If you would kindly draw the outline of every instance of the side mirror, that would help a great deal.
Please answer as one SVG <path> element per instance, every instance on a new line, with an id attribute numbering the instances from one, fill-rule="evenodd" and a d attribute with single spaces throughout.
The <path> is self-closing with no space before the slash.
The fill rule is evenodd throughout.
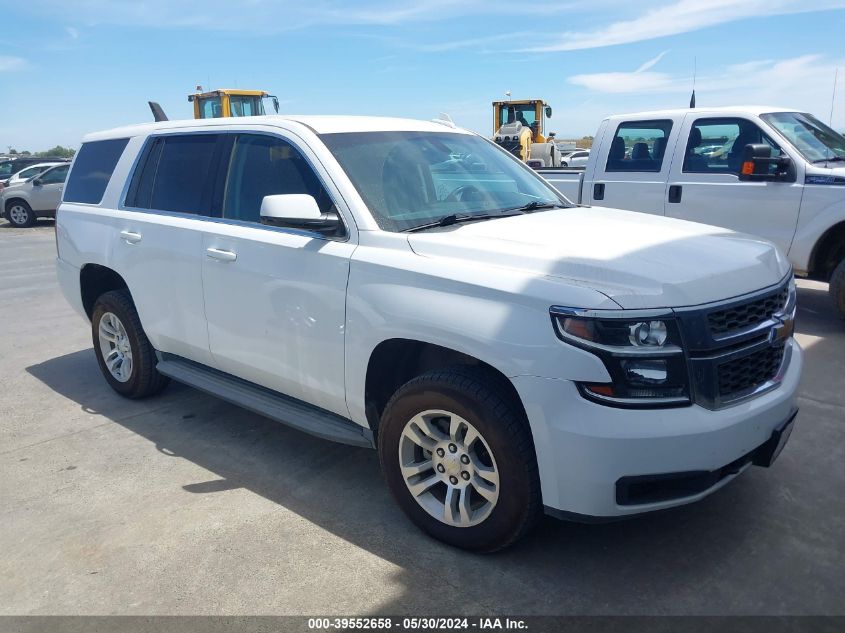
<path id="1" fill-rule="evenodd" d="M 738 178 L 744 181 L 769 181 L 788 180 L 792 172 L 792 160 L 787 156 L 771 157 L 772 149 L 769 144 L 748 144 L 743 149 L 743 156 L 740 171 Z M 775 169 L 770 169 L 773 164 Z"/>
<path id="2" fill-rule="evenodd" d="M 341 223 L 336 213 L 322 214 L 314 197 L 306 194 L 278 194 L 264 197 L 260 209 L 260 216 L 262 224 L 299 228 L 324 232 L 330 232 L 336 230 Z"/>
<path id="3" fill-rule="evenodd" d="M 552 116 L 552 110 L 551 106 L 546 106 L 545 109 L 545 114 L 546 118 L 551 118 Z"/>
<path id="4" fill-rule="evenodd" d="M 31 181 L 33 185 L 38 187 L 43 185 L 43 183 L 42 179 L 38 177 L 34 177 Z"/>

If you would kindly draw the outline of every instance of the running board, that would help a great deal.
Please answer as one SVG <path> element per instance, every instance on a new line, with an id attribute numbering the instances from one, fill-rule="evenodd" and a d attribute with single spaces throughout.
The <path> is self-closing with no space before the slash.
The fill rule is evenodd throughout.
<path id="1" fill-rule="evenodd" d="M 299 430 L 321 438 L 354 446 L 375 448 L 371 431 L 341 416 L 211 368 L 172 355 L 162 354 L 157 364 L 157 370 L 162 374 L 182 383 Z"/>

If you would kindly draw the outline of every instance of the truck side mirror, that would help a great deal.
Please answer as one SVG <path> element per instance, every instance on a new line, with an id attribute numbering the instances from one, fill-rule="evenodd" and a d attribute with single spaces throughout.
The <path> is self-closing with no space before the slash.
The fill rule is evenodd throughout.
<path id="1" fill-rule="evenodd" d="M 552 110 L 551 106 L 546 106 L 545 109 L 545 114 L 546 118 L 551 118 L 552 116 Z"/>
<path id="2" fill-rule="evenodd" d="M 792 160 L 787 156 L 771 157 L 772 147 L 764 143 L 758 144 L 749 144 L 744 147 L 741 166 L 738 178 L 744 181 L 769 181 L 788 180 L 792 172 Z M 775 169 L 770 169 L 773 164 Z"/>
<path id="3" fill-rule="evenodd" d="M 265 196 L 262 200 L 260 211 L 260 217 L 261 223 L 274 226 L 282 226 L 331 233 L 337 230 L 340 225 L 340 220 L 337 214 L 330 212 L 322 214 L 314 197 L 306 194 L 279 194 Z"/>

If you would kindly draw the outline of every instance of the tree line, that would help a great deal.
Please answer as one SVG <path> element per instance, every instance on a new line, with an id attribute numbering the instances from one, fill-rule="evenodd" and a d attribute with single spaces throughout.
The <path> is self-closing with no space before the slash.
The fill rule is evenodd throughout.
<path id="1" fill-rule="evenodd" d="M 72 158 L 77 150 L 70 148 L 66 148 L 60 145 L 56 146 L 43 152 L 19 151 L 13 148 L 9 148 L 9 155 L 29 156 L 38 157 L 49 157 Z"/>

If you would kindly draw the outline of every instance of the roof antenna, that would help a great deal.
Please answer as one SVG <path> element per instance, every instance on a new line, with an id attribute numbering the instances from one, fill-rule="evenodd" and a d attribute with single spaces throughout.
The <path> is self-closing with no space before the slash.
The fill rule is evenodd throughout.
<path id="1" fill-rule="evenodd" d="M 693 84 L 693 88 L 689 107 L 693 110 L 696 106 L 696 101 L 695 88 L 697 72 L 697 59 L 698 58 L 694 57 L 694 65 Z"/>
<path id="2" fill-rule="evenodd" d="M 836 92 L 838 77 L 838 72 L 839 68 L 837 66 L 835 73 L 832 98 L 831 102 L 831 106 L 829 124 L 832 128 L 832 121 L 834 110 Z"/>

